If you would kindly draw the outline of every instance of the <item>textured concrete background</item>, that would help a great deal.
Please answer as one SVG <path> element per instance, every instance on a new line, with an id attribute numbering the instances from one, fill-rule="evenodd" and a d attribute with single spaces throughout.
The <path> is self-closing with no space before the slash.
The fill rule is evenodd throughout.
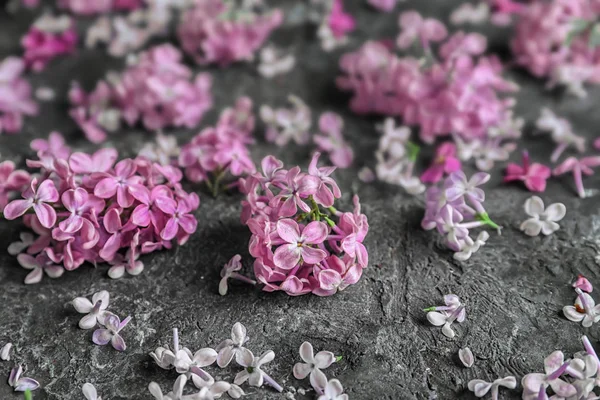
<path id="1" fill-rule="evenodd" d="M 373 126 L 377 119 L 357 117 L 347 111 L 347 96 L 336 91 L 334 84 L 340 51 L 325 55 L 315 40 L 314 27 L 291 20 L 273 37 L 275 44 L 294 48 L 299 62 L 293 73 L 269 82 L 259 77 L 253 65 L 238 65 L 214 72 L 216 106 L 202 124 L 214 123 L 217 112 L 240 95 L 250 95 L 257 104 L 282 105 L 289 92 L 301 96 L 318 113 L 329 109 L 343 114 L 357 157 L 354 167 L 335 173 L 344 191 L 341 208 L 350 208 L 352 194 L 359 193 L 372 230 L 366 240 L 371 262 L 360 283 L 330 298 L 307 296 L 293 298 L 281 293 L 268 294 L 235 283 L 226 297 L 217 295 L 220 268 L 233 254 L 242 253 L 248 273 L 252 264 L 247 252 L 248 231 L 239 221 L 241 195 L 221 196 L 216 201 L 202 191 L 199 228 L 186 246 L 143 257 L 146 268 L 141 276 L 114 281 L 108 278 L 106 265 L 95 269 L 87 265 L 56 280 L 44 279 L 40 285 L 24 286 L 26 271 L 4 250 L 22 231 L 19 223 L 0 222 L 0 345 L 10 340 L 15 346 L 14 360 L 27 366 L 27 376 L 36 377 L 44 388 L 35 392 L 35 399 L 82 399 L 80 388 L 86 382 L 93 382 L 104 399 L 148 399 L 147 384 L 153 380 L 169 391 L 177 373 L 158 369 L 147 354 L 158 346 L 170 343 L 171 328 L 180 327 L 183 344 L 193 349 L 216 345 L 227 336 L 236 320 L 247 326 L 254 354 L 273 349 L 277 358 L 264 369 L 287 389 L 311 387 L 292 378 L 292 367 L 298 360 L 298 346 L 307 339 L 319 350 L 328 349 L 345 358 L 325 371 L 330 378 L 339 378 L 352 399 L 473 399 L 466 382 L 475 378 L 489 380 L 514 374 L 519 381 L 524 374 L 541 370 L 543 358 L 557 348 L 569 355 L 581 349 L 579 338 L 585 331 L 597 346 L 598 330 L 567 321 L 560 310 L 575 299 L 570 283 L 580 272 L 598 285 L 600 254 L 600 220 L 598 197 L 578 200 L 570 177 L 551 181 L 542 197 L 547 204 L 560 201 L 568 207 L 560 231 L 549 237 L 528 238 L 517 230 L 525 215 L 521 207 L 530 194 L 521 187 L 500 185 L 501 165 L 493 171 L 493 179 L 487 186 L 486 207 L 494 220 L 505 227 L 501 236 L 492 234 L 488 244 L 468 262 L 458 263 L 435 236 L 418 228 L 423 211 L 421 200 L 406 195 L 401 189 L 380 183 L 365 185 L 355 177 L 361 165 L 372 165 L 378 136 Z M 119 68 L 123 62 L 108 58 L 101 50 L 80 50 L 75 56 L 54 61 L 45 72 L 30 78 L 34 85 L 56 88 L 58 101 L 42 104 L 41 115 L 27 120 L 22 135 L 0 137 L 1 157 L 21 163 L 32 154 L 27 145 L 32 138 L 46 137 L 51 130 L 60 130 L 75 148 L 90 149 L 68 116 L 65 95 L 71 79 L 78 79 L 88 88 L 110 68 Z M 591 91 L 588 99 L 580 100 L 544 90 L 544 84 L 516 70 L 509 75 L 522 86 L 516 113 L 529 121 L 522 145 L 530 150 L 534 160 L 547 162 L 553 146 L 547 137 L 532 137 L 531 125 L 544 105 L 571 119 L 577 132 L 595 138 L 600 121 L 597 109 L 600 91 Z M 128 348 L 125 354 L 91 344 L 91 332 L 76 327 L 80 317 L 69 303 L 76 296 L 87 296 L 104 289 L 111 293 L 111 310 L 121 316 L 132 315 L 134 319 L 123 332 Z M 440 303 L 445 293 L 457 293 L 466 304 L 468 319 L 457 327 L 457 337 L 451 340 L 427 323 L 422 308 Z M 355 48 L 367 38 L 394 37 L 397 14 L 378 14 L 356 0 L 348 7 L 359 21 L 348 48 Z M 0 15 L 0 57 L 20 52 L 18 41 L 34 16 L 22 11 L 14 16 Z M 289 163 L 307 163 L 310 149 L 291 146 L 282 150 L 264 143 L 259 129 L 260 143 L 252 149 L 256 160 L 272 152 Z M 152 134 L 133 129 L 105 144 L 117 146 L 122 156 L 133 155 Z M 400 4 L 404 9 L 413 7 L 445 19 L 458 1 L 415 0 Z M 314 392 L 279 394 L 267 387 L 247 390 L 250 399 L 313 399 Z M 486 27 L 493 49 L 506 57 L 508 30 Z M 458 348 L 470 346 L 477 359 L 472 369 L 462 367 L 457 356 Z M 238 370 L 235 366 L 221 371 L 216 367 L 208 370 L 218 378 L 231 380 Z M 0 400 L 18 398 L 0 378 Z M 500 399 L 518 399 L 521 392 L 501 390 Z M 13 362 L 0 362 L 0 377 L 7 377 Z M 586 188 L 600 188 L 600 181 L 595 177 L 585 179 Z M 198 130 L 176 132 L 182 143 Z M 297 2 L 284 2 L 288 12 Z"/>

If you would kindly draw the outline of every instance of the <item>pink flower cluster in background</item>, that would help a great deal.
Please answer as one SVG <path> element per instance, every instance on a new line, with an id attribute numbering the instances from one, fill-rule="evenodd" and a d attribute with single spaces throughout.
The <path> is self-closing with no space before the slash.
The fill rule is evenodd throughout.
<path id="1" fill-rule="evenodd" d="M 517 63 L 525 68 L 535 76 L 549 78 L 550 86 L 559 85 L 565 85 L 574 95 L 584 96 L 583 82 L 600 83 L 600 47 L 591 40 L 590 35 L 599 33 L 593 23 L 600 15 L 600 3 L 596 1 L 580 0 L 556 0 L 551 2 L 541 1 L 534 1 L 522 11 L 515 28 L 515 35 L 512 41 L 512 49 Z"/>
<path id="2" fill-rule="evenodd" d="M 169 44 L 154 47 L 140 54 L 135 62 L 120 74 L 109 75 L 105 81 L 99 81 L 92 93 L 86 93 L 75 83 L 70 93 L 70 101 L 73 106 L 70 113 L 90 141 L 97 143 L 104 141 L 108 132 L 114 132 L 119 129 L 122 120 L 131 126 L 141 121 L 146 129 L 155 130 L 170 127 L 195 127 L 201 120 L 205 112 L 212 107 L 211 76 L 207 73 L 200 73 L 194 77 L 192 71 L 182 63 L 182 54 L 178 49 Z"/>
<path id="3" fill-rule="evenodd" d="M 225 66 L 234 62 L 251 60 L 273 30 L 283 23 L 283 13 L 278 9 L 259 12 L 254 9 L 251 4 L 247 7 L 243 5 L 236 7 L 235 3 L 222 0 L 195 0 L 192 7 L 184 12 L 177 30 L 182 49 L 201 65 L 213 63 Z"/>
<path id="4" fill-rule="evenodd" d="M 301 295 L 311 293 L 321 296 L 329 296 L 357 282 L 368 264 L 368 254 L 363 242 L 368 231 L 367 217 L 362 214 L 358 197 L 354 196 L 354 211 L 344 213 L 334 208 L 334 202 L 342 195 L 336 182 L 331 176 L 336 167 L 318 167 L 319 152 L 313 156 L 307 174 L 298 166 L 285 170 L 281 161 L 272 156 L 265 157 L 262 161 L 262 171 L 242 180 L 240 185 L 247 198 L 242 203 L 242 222 L 248 226 L 252 233 L 249 245 L 250 254 L 255 257 L 254 272 L 257 279 L 263 285 L 265 291 L 284 291 L 290 295 Z"/>
<path id="5" fill-rule="evenodd" d="M 184 169 L 186 177 L 193 182 L 206 182 L 215 196 L 219 193 L 224 182 L 229 176 L 238 177 L 255 172 L 255 166 L 250 156 L 248 145 L 254 142 L 252 134 L 255 124 L 255 119 L 252 109 L 252 100 L 247 97 L 240 97 L 233 108 L 227 108 L 223 110 L 216 125 L 204 129 L 187 144 L 182 147 L 178 161 L 180 167 Z"/>
<path id="6" fill-rule="evenodd" d="M 101 149 L 93 154 L 70 151 L 60 134 L 52 133 L 48 140 L 36 139 L 30 145 L 37 153 L 37 159 L 27 161 L 27 165 L 36 171 L 30 178 L 25 171 L 14 171 L 13 165 L 7 164 L 2 168 L 10 174 L 9 185 L 1 186 L 3 195 L 14 197 L 13 192 L 26 185 L 20 199 L 13 200 L 1 208 L 6 219 L 13 220 L 22 217 L 23 223 L 37 234 L 33 243 L 26 243 L 21 248 L 27 252 L 18 255 L 19 264 L 28 269 L 42 268 L 51 277 L 61 276 L 63 269 L 74 270 L 86 262 L 93 264 L 107 262 L 112 265 L 109 275 L 114 278 L 120 277 L 126 272 L 135 275 L 142 271 L 143 265 L 138 259 L 139 255 L 171 247 L 173 239 L 183 245 L 197 228 L 197 221 L 192 212 L 199 207 L 199 197 L 194 193 L 186 193 L 181 186 L 182 173 L 178 168 L 154 163 L 142 157 L 117 161 L 117 150 L 110 148 Z"/>
<path id="7" fill-rule="evenodd" d="M 375 8 L 376 9 L 383 12 L 391 12 L 394 8 L 396 6 L 397 0 L 368 0 L 368 4 Z"/>
<path id="8" fill-rule="evenodd" d="M 426 208 L 424 217 L 421 224 L 424 230 L 431 230 L 436 229 L 444 238 L 445 244 L 455 253 L 454 258 L 460 260 L 466 260 L 484 244 L 489 236 L 484 230 L 474 239 L 470 236 L 469 229 L 486 226 L 487 225 L 495 229 L 501 229 L 489 217 L 483 206 L 485 195 L 484 191 L 478 187 L 490 180 L 490 175 L 482 172 L 476 173 L 469 180 L 462 171 L 456 171 L 446 178 L 441 186 L 431 186 L 426 193 Z"/>
<path id="9" fill-rule="evenodd" d="M 22 76 L 25 69 L 25 63 L 21 58 L 15 57 L 8 57 L 0 63 L 0 135 L 3 133 L 16 133 L 21 130 L 23 123 L 23 117 L 35 115 L 38 113 L 38 106 L 32 98 L 32 94 L 31 85 Z"/>
<path id="10" fill-rule="evenodd" d="M 66 0 L 58 0 L 58 6 L 75 14 L 82 15 L 91 15 L 111 12 L 114 11 L 128 11 L 137 9 L 143 6 L 144 0 Z"/>
<path id="11" fill-rule="evenodd" d="M 75 50 L 77 45 L 78 37 L 73 19 L 67 16 L 53 17 L 49 15 L 45 15 L 35 21 L 21 41 L 24 52 L 23 57 L 28 68 L 37 72 L 42 71 L 51 60 L 61 55 L 72 54 Z"/>
<path id="12" fill-rule="evenodd" d="M 353 93 L 350 107 L 357 113 L 375 113 L 402 117 L 404 124 L 420 126 L 420 138 L 427 143 L 432 143 L 438 136 L 447 136 L 453 133 L 465 141 L 481 140 L 487 138 L 491 129 L 502 127 L 508 124 L 512 118 L 513 98 L 501 95 L 516 91 L 516 86 L 502 77 L 503 67 L 495 56 L 482 56 L 487 46 L 486 39 L 480 34 L 457 32 L 448 37 L 446 29 L 442 23 L 433 19 L 424 19 L 416 11 L 409 11 L 401 14 L 400 19 L 401 32 L 397 40 L 398 48 L 405 49 L 415 44 L 423 50 L 426 61 L 410 56 L 398 57 L 384 43 L 369 41 L 356 51 L 345 54 L 339 62 L 344 75 L 337 79 L 338 87 Z M 441 43 L 437 52 L 432 47 L 433 43 Z"/>

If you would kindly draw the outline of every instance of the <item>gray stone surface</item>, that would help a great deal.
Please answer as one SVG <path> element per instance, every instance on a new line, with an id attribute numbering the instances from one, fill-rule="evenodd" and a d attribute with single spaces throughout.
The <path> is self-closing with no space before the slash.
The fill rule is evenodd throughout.
<path id="1" fill-rule="evenodd" d="M 330 298 L 307 296 L 293 298 L 281 293 L 269 294 L 235 283 L 225 298 L 217 294 L 220 267 L 234 254 L 241 253 L 248 273 L 252 262 L 247 253 L 248 230 L 239 223 L 240 195 L 222 196 L 215 200 L 202 192 L 199 229 L 185 246 L 143 257 L 146 268 L 141 276 L 114 281 L 106 277 L 107 267 L 86 265 L 56 280 L 44 279 L 41 284 L 26 287 L 22 282 L 27 272 L 4 250 L 22 231 L 19 222 L 0 221 L 0 344 L 14 342 L 13 362 L 0 362 L 0 399 L 18 399 L 4 382 L 14 362 L 26 364 L 27 374 L 39 380 L 44 387 L 35 393 L 34 399 L 82 399 L 80 388 L 86 382 L 93 382 L 104 400 L 148 399 L 147 384 L 157 380 L 165 391 L 176 380 L 175 372 L 158 369 L 147 354 L 158 346 L 170 343 L 171 328 L 179 327 L 183 344 L 194 349 L 217 344 L 229 335 L 230 327 L 238 320 L 247 326 L 251 340 L 248 345 L 256 354 L 272 348 L 277 356 L 265 369 L 287 389 L 284 395 L 268 389 L 248 389 L 250 399 L 311 399 L 315 393 L 293 394 L 290 388 L 309 389 L 310 384 L 293 379 L 292 370 L 300 344 L 307 339 L 318 349 L 328 349 L 345 358 L 326 371 L 328 376 L 341 379 L 351 399 L 473 399 L 465 386 L 471 378 L 491 379 L 541 370 L 543 357 L 558 348 L 569 355 L 581 349 L 579 337 L 586 332 L 597 346 L 598 330 L 567 321 L 560 310 L 575 299 L 569 284 L 580 272 L 599 284 L 600 216 L 597 197 L 578 200 L 570 177 L 552 180 L 542 197 L 546 203 L 562 201 L 568 209 L 560 231 L 549 237 L 528 238 L 517 230 L 525 215 L 521 207 L 530 194 L 520 187 L 500 184 L 501 166 L 493 171 L 493 181 L 487 185 L 487 207 L 492 217 L 505 227 L 501 236 L 492 235 L 487 246 L 466 263 L 455 262 L 436 236 L 418 228 L 423 211 L 422 202 L 385 183 L 363 184 L 355 177 L 360 166 L 374 164 L 372 153 L 377 144 L 376 119 L 353 116 L 347 109 L 347 96 L 338 92 L 333 84 L 340 52 L 323 54 L 315 40 L 313 27 L 290 23 L 274 36 L 275 43 L 294 47 L 300 62 L 292 74 L 270 81 L 259 78 L 253 66 L 239 65 L 223 70 L 214 69 L 216 107 L 202 124 L 213 123 L 219 109 L 246 93 L 258 103 L 281 104 L 290 92 L 303 97 L 316 113 L 329 109 L 342 113 L 358 157 L 353 168 L 335 173 L 344 191 L 342 206 L 351 207 L 351 195 L 359 193 L 372 229 L 366 241 L 371 262 L 360 283 Z M 75 56 L 57 60 L 43 73 L 30 77 L 36 87 L 48 85 L 58 90 L 58 101 L 43 104 L 40 116 L 27 120 L 22 135 L 0 137 L 1 158 L 22 162 L 31 154 L 27 145 L 32 138 L 45 137 L 52 129 L 63 132 L 75 148 L 90 149 L 68 117 L 64 96 L 72 78 L 89 87 L 110 68 L 118 68 L 122 62 L 110 59 L 100 51 L 80 50 Z M 577 132 L 591 137 L 597 136 L 599 91 L 593 90 L 585 101 L 545 91 L 543 83 L 517 71 L 510 74 L 522 87 L 516 112 L 530 122 L 521 146 L 531 149 L 534 160 L 547 161 L 552 145 L 546 137 L 531 137 L 531 124 L 545 105 L 570 118 Z M 111 293 L 111 310 L 122 316 L 133 315 L 133 320 L 123 333 L 129 348 L 123 353 L 91 344 L 91 332 L 78 329 L 79 316 L 69 303 L 75 296 L 87 296 L 104 289 Z M 468 319 L 457 327 L 457 337 L 451 341 L 427 323 L 422 308 L 440 303 L 444 293 L 457 293 L 466 303 Z M 368 37 L 378 38 L 394 36 L 397 15 L 376 14 L 357 0 L 352 0 L 351 10 L 358 18 L 358 29 L 348 47 L 356 47 Z M 25 31 L 33 16 L 23 11 L 15 16 L 0 15 L 0 57 L 19 52 L 18 39 Z M 271 152 L 288 162 L 307 164 L 310 148 L 275 148 L 261 142 L 253 150 L 255 160 Z M 110 140 L 124 156 L 134 154 L 152 135 L 133 128 Z M 415 6 L 431 15 L 446 16 L 457 1 L 417 0 L 399 4 L 404 8 Z M 507 30 L 485 27 L 494 49 L 506 55 Z M 477 360 L 471 370 L 461 366 L 457 356 L 458 348 L 470 346 Z M 210 369 L 218 378 L 231 379 L 238 370 L 234 367 L 221 371 Z M 520 391 L 501 391 L 500 399 L 520 399 Z M 584 180 L 588 188 L 600 188 L 598 177 Z M 182 143 L 196 130 L 177 132 Z"/>

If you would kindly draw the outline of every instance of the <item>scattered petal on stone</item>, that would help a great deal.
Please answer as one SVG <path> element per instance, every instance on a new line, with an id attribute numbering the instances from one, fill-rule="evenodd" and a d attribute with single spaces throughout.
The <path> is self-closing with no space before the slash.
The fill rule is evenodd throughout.
<path id="1" fill-rule="evenodd" d="M 470 349 L 467 347 L 459 350 L 458 354 L 461 361 L 465 367 L 469 368 L 473 366 L 474 362 L 474 358 L 473 354 Z"/>
<path id="2" fill-rule="evenodd" d="M 12 347 L 12 343 L 8 343 L 4 345 L 0 351 L 0 359 L 6 361 L 10 361 L 10 351 Z"/>

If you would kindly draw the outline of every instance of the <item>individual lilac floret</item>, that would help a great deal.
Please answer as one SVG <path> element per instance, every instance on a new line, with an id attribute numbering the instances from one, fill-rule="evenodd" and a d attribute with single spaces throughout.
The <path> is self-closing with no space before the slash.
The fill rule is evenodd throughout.
<path id="1" fill-rule="evenodd" d="M 547 108 L 543 108 L 540 116 L 536 122 L 536 126 L 539 130 L 550 133 L 553 141 L 558 145 L 551 156 L 551 160 L 553 163 L 557 161 L 565 150 L 570 146 L 574 146 L 579 152 L 585 151 L 585 138 L 578 136 L 573 132 L 571 124 L 567 119 L 558 117 L 554 112 Z"/>
<path id="2" fill-rule="evenodd" d="M 150 353 L 150 355 L 154 360 L 159 367 L 165 369 L 173 369 L 176 356 L 175 355 L 180 351 L 179 344 L 178 329 L 173 327 L 173 351 L 163 347 L 158 347 L 155 351 Z"/>
<path id="3" fill-rule="evenodd" d="M 566 372 L 570 373 L 574 371 L 569 371 L 570 362 L 564 362 L 564 354 L 560 351 L 555 351 L 544 360 L 544 367 L 545 373 L 533 373 L 525 375 L 522 380 L 523 394 L 523 399 L 535 399 L 540 398 L 541 393 L 544 393 L 549 385 L 559 398 L 569 398 L 577 394 L 577 389 L 571 384 L 560 378 Z"/>
<path id="4" fill-rule="evenodd" d="M 93 294 L 91 303 L 87 298 L 82 297 L 78 297 L 73 300 L 72 303 L 77 312 L 88 314 L 79 321 L 79 327 L 82 329 L 91 329 L 97 324 L 104 325 L 104 320 L 109 303 L 110 294 L 104 290 Z"/>
<path id="5" fill-rule="evenodd" d="M 211 377 L 210 382 L 200 388 L 200 391 L 194 395 L 192 395 L 192 400 L 213 400 L 222 396 L 222 394 L 231 390 L 231 384 L 227 382 L 223 381 L 219 381 L 215 382 Z"/>
<path id="6" fill-rule="evenodd" d="M 105 316 L 104 321 L 105 328 L 98 329 L 94 331 L 92 339 L 95 344 L 103 346 L 110 342 L 114 349 L 118 351 L 126 351 L 126 345 L 124 340 L 119 334 L 122 329 L 125 328 L 132 318 L 130 315 L 122 321 L 116 315 L 107 313 Z"/>
<path id="7" fill-rule="evenodd" d="M 515 389 L 517 385 L 516 377 L 512 376 L 508 376 L 508 377 L 497 379 L 491 383 L 489 382 L 478 379 L 471 380 L 468 384 L 468 389 L 474 393 L 476 397 L 484 397 L 491 389 L 491 400 L 498 400 L 498 391 L 500 386 L 502 386 L 511 389 Z"/>
<path id="8" fill-rule="evenodd" d="M 323 388 L 319 389 L 315 388 L 320 395 L 317 400 L 348 400 L 349 396 L 347 394 L 343 394 L 344 389 L 340 381 L 336 379 L 332 379 L 334 380 L 327 381 Z"/>
<path id="9" fill-rule="evenodd" d="M 586 335 L 583 335 L 581 339 L 584 346 L 586 352 L 594 358 L 599 366 L 600 366 L 600 360 L 591 343 L 589 339 Z"/>
<path id="10" fill-rule="evenodd" d="M 545 208 L 542 199 L 536 196 L 533 196 L 525 202 L 524 208 L 526 213 L 531 217 L 525 221 L 520 225 L 520 229 L 526 234 L 530 236 L 537 236 L 541 233 L 545 235 L 549 235 L 557 231 L 560 227 L 557 222 L 563 219 L 566 213 L 566 207 L 561 203 L 555 203 Z"/>
<path id="11" fill-rule="evenodd" d="M 600 305 L 595 305 L 595 302 L 591 296 L 577 287 L 575 290 L 578 296 L 574 306 L 563 306 L 563 312 L 565 317 L 571 321 L 578 322 L 582 322 L 583 327 L 590 327 L 595 323 L 600 322 Z"/>
<path id="12" fill-rule="evenodd" d="M 579 275 L 577 279 L 572 285 L 574 288 L 578 288 L 583 291 L 589 293 L 593 292 L 593 287 L 589 280 L 582 275 Z"/>
<path id="13" fill-rule="evenodd" d="M 13 343 L 6 343 L 2 348 L 0 351 L 0 359 L 4 361 L 10 361 L 10 351 L 13 345 L 11 344 Z"/>
<path id="14" fill-rule="evenodd" d="M 462 323 L 466 318 L 466 311 L 458 296 L 451 294 L 444 296 L 445 306 L 438 306 L 430 307 L 424 310 L 427 314 L 427 318 L 430 323 L 435 326 L 443 326 L 442 333 L 449 338 L 453 338 L 455 334 L 450 325 L 455 321 Z"/>
<path id="15" fill-rule="evenodd" d="M 31 378 L 25 377 L 20 377 L 23 373 L 23 369 L 21 365 L 19 365 L 12 369 L 9 376 L 8 382 L 9 386 L 13 387 L 14 391 L 23 392 L 27 390 L 35 390 L 39 388 L 40 384 L 35 380 Z"/>
<path id="16" fill-rule="evenodd" d="M 454 252 L 453 258 L 460 261 L 466 261 L 471 257 L 473 253 L 477 252 L 486 242 L 489 238 L 487 231 L 483 231 L 478 234 L 477 239 L 473 240 L 470 236 L 465 237 L 463 246 L 460 252 Z"/>
<path id="17" fill-rule="evenodd" d="M 592 168 L 600 166 L 600 156 L 590 156 L 579 159 L 573 157 L 569 157 L 553 170 L 553 175 L 556 176 L 571 172 L 573 175 L 577 192 L 580 198 L 584 198 L 589 196 L 589 194 L 585 189 L 583 185 L 583 177 L 584 175 L 588 176 L 593 174 L 594 172 Z"/>
<path id="18" fill-rule="evenodd" d="M 101 396 L 98 396 L 96 388 L 91 384 L 89 383 L 85 383 L 82 387 L 82 391 L 84 395 L 84 397 L 88 400 L 102 400 Z"/>
<path id="19" fill-rule="evenodd" d="M 221 280 L 219 284 L 219 295 L 226 295 L 228 290 L 228 278 L 237 279 L 252 285 L 256 285 L 257 282 L 238 273 L 242 268 L 241 257 L 238 253 L 237 255 L 233 256 L 228 263 L 226 263 L 221 271 Z"/>
<path id="20" fill-rule="evenodd" d="M 460 360 L 465 367 L 469 368 L 473 366 L 474 362 L 474 357 L 472 352 L 467 346 L 466 348 L 460 349 L 459 348 L 458 355 Z"/>
<path id="21" fill-rule="evenodd" d="M 202 368 L 212 365 L 217 360 L 217 352 L 211 348 L 204 348 L 199 350 L 193 354 L 188 349 L 184 348 L 177 352 L 173 363 L 178 373 L 191 377 L 196 387 L 202 387 L 214 383 L 214 379 L 207 373 Z"/>
<path id="22" fill-rule="evenodd" d="M 245 369 L 237 374 L 234 380 L 235 385 L 239 385 L 247 381 L 251 386 L 260 387 L 265 382 L 279 392 L 283 392 L 283 388 L 261 369 L 261 366 L 273 360 L 275 356 L 274 352 L 270 350 L 262 354 L 260 357 L 256 358 L 250 350 L 244 349 L 236 359 L 236 362 Z"/>
<path id="23" fill-rule="evenodd" d="M 293 374 L 296 379 L 305 379 L 310 374 L 311 385 L 314 387 L 319 380 L 326 379 L 321 369 L 326 369 L 337 360 L 333 352 L 325 351 L 320 351 L 315 356 L 313 346 L 308 342 L 304 342 L 300 347 L 299 353 L 304 363 L 296 363 L 293 368 Z M 318 376 L 323 375 L 322 378 Z"/>
<path id="24" fill-rule="evenodd" d="M 162 391 L 157 383 L 153 382 L 149 383 L 148 389 L 151 395 L 157 400 L 183 400 L 183 390 L 187 382 L 187 377 L 184 375 L 180 375 L 176 380 L 173 386 L 173 390 L 167 394 L 163 394 Z M 189 396 L 184 397 L 189 399 Z"/>
<path id="25" fill-rule="evenodd" d="M 231 339 L 226 339 L 217 346 L 216 351 L 218 352 L 217 363 L 219 367 L 223 368 L 230 364 L 234 357 L 238 358 L 246 349 L 242 346 L 249 340 L 245 326 L 238 322 L 232 327 L 231 335 Z"/>
<path id="26" fill-rule="evenodd" d="M 292 105 L 291 109 L 280 108 L 274 109 L 266 105 L 261 106 L 260 111 L 260 117 L 267 127 L 266 136 L 267 141 L 274 143 L 278 146 L 284 146 L 292 140 L 299 145 L 303 145 L 307 144 L 310 138 L 311 118 L 311 109 L 299 98 L 293 95 L 289 95 L 288 100 Z"/>
<path id="27" fill-rule="evenodd" d="M 20 235 L 20 241 L 14 242 L 9 245 L 8 249 L 8 253 L 11 255 L 16 256 L 25 250 L 31 245 L 33 244 L 35 240 L 33 234 L 26 232 L 22 232 Z"/>

